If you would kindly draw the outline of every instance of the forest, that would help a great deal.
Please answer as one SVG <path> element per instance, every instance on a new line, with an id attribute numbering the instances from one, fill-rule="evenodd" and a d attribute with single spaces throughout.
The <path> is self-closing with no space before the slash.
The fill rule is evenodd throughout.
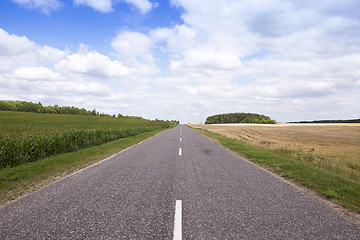
<path id="1" fill-rule="evenodd" d="M 219 114 L 207 117 L 205 124 L 213 124 L 234 123 L 248 123 L 267 124 L 276 124 L 276 121 L 267 116 L 259 114 L 253 113 L 228 113 L 226 114 Z"/>

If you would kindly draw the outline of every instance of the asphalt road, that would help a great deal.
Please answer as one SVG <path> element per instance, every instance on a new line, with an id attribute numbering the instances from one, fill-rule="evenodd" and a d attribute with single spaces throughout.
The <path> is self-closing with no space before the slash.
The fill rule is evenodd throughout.
<path id="1" fill-rule="evenodd" d="M 360 239 L 360 228 L 342 217 L 332 210 L 300 192 L 293 186 L 239 157 L 207 139 L 197 132 L 180 125 L 173 129 L 168 130 L 109 159 L 54 183 L 0 209 L 0 239 L 174 239 L 249 239 Z"/>

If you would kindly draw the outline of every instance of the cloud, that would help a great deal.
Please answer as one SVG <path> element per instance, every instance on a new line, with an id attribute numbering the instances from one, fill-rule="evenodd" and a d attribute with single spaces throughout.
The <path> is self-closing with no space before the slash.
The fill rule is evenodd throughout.
<path id="1" fill-rule="evenodd" d="M 150 1 L 146 0 L 124 0 L 128 3 L 135 5 L 139 10 L 142 14 L 145 14 L 152 10 L 153 6 L 153 5 Z"/>
<path id="2" fill-rule="evenodd" d="M 119 34 L 112 40 L 111 45 L 114 50 L 116 50 L 117 54 L 121 57 L 137 58 L 138 57 L 146 58 L 149 56 L 151 49 L 153 43 L 152 42 L 151 38 L 145 34 L 137 32 L 132 32 L 126 31 Z"/>
<path id="3" fill-rule="evenodd" d="M 318 117 L 316 111 L 333 116 L 331 108 L 326 102 L 332 103 L 334 108 L 347 102 L 346 92 L 359 92 L 360 46 L 360 20 L 354 0 L 342 1 L 290 1 L 286 0 L 254 1 L 210 1 L 172 0 L 173 5 L 182 8 L 184 24 L 168 28 L 155 29 L 148 34 L 156 44 L 155 48 L 168 54 L 169 67 L 171 74 L 168 81 L 181 83 L 183 91 L 182 100 L 193 106 L 191 111 L 204 116 L 201 112 L 214 113 L 229 111 L 259 111 L 277 116 L 278 120 L 285 121 L 287 111 L 290 116 L 301 116 L 295 111 L 301 111 L 303 115 Z M 292 109 L 293 100 L 297 100 L 293 103 L 303 103 L 302 108 Z M 180 29 L 185 29 L 189 34 L 177 34 Z M 311 101 L 321 100 L 318 104 L 312 106 Z M 284 106 L 283 110 L 277 106 Z M 187 101 L 187 95 L 191 100 Z"/>
<path id="4" fill-rule="evenodd" d="M 62 78 L 60 74 L 56 73 L 50 69 L 45 67 L 21 67 L 16 69 L 12 75 L 12 77 L 21 79 L 32 80 L 44 80 L 49 81 L 54 80 L 58 80 Z"/>
<path id="5" fill-rule="evenodd" d="M 2 29 L 0 29 L 0 52 L 1 56 L 9 56 L 20 55 L 24 53 L 24 52 L 28 52 L 35 48 L 36 44 L 25 37 L 20 37 L 15 35 L 11 35 Z"/>
<path id="6" fill-rule="evenodd" d="M 118 0 L 74 0 L 74 4 L 77 5 L 81 5 L 88 6 L 94 9 L 103 13 L 107 13 L 113 11 L 113 5 L 114 5 L 120 1 Z M 150 1 L 146 0 L 120 0 L 133 5 L 144 15 L 152 10 L 153 7 L 155 7 Z"/>
<path id="7" fill-rule="evenodd" d="M 5 88 L 7 94 L 21 100 L 29 100 L 37 102 L 43 99 L 63 99 L 62 101 L 66 100 L 68 105 L 73 105 L 76 103 L 71 103 L 72 99 L 82 99 L 82 101 L 86 101 L 86 99 L 96 97 L 104 98 L 113 92 L 112 88 L 104 84 L 80 80 L 64 79 L 26 79 L 22 79 L 9 76 L 0 76 L 0 89 L 2 93 Z M 54 104 L 65 104 L 60 102 Z M 2 96 L 1 96 L 2 99 L 7 99 Z"/>
<path id="8" fill-rule="evenodd" d="M 94 107 L 87 104 L 88 100 L 95 98 L 99 101 L 117 93 L 111 85 L 115 82 L 119 81 L 128 74 L 128 69 L 119 60 L 111 60 L 110 58 L 95 51 L 88 51 L 89 47 L 84 45 L 80 45 L 78 53 L 69 54 L 69 51 L 62 51 L 53 47 L 39 45 L 25 37 L 9 34 L 0 28 L 0 85 L 1 99 L 16 99 L 32 101 L 40 101 L 44 100 L 53 104 L 68 105 L 88 106 L 89 109 Z"/>
<path id="9" fill-rule="evenodd" d="M 32 9 L 38 9 L 42 12 L 47 15 L 49 15 L 51 11 L 54 11 L 60 8 L 61 7 L 61 3 L 57 0 L 11 0 L 14 2 L 25 7 Z"/>
<path id="10" fill-rule="evenodd" d="M 74 4 L 77 5 L 82 5 L 91 7 L 95 10 L 99 11 L 103 13 L 107 13 L 113 11 L 112 4 L 112 0 L 74 0 Z"/>
<path id="11" fill-rule="evenodd" d="M 49 64 L 54 63 L 58 61 L 68 55 L 68 50 L 61 50 L 47 46 L 41 46 L 30 40 L 24 36 L 22 37 L 15 35 L 11 35 L 7 33 L 7 32 L 0 28 L 0 71 L 12 70 L 12 69 L 23 66 L 40 66 Z"/>
<path id="12" fill-rule="evenodd" d="M 39 9 L 43 14 L 49 15 L 53 11 L 57 10 L 62 7 L 63 4 L 58 0 L 10 0 L 17 4 L 25 7 L 31 9 Z M 77 6 L 81 5 L 90 7 L 97 11 L 104 13 L 108 13 L 114 11 L 113 6 L 120 1 L 118 0 L 73 0 L 73 5 Z M 151 11 L 154 7 L 158 6 L 147 0 L 120 0 L 133 5 L 144 15 Z"/>
<path id="13" fill-rule="evenodd" d="M 64 59 L 58 62 L 55 67 L 59 72 L 65 75 L 77 76 L 80 75 L 87 78 L 95 78 L 99 79 L 106 80 L 110 78 L 117 78 L 125 76 L 128 74 L 128 70 L 123 64 L 123 63 L 117 60 L 111 60 L 110 58 L 95 51 L 88 52 L 81 51 L 78 53 L 72 54 L 68 56 Z M 79 49 L 84 51 L 84 45 Z"/>
<path id="14" fill-rule="evenodd" d="M 176 25 L 172 28 L 159 28 L 152 30 L 149 34 L 153 41 L 160 45 L 165 43 L 165 48 L 162 49 L 170 54 L 174 54 L 176 58 L 184 52 L 192 49 L 198 46 L 202 46 L 203 40 L 199 33 L 197 29 L 184 25 Z"/>
<path id="15" fill-rule="evenodd" d="M 136 115 L 135 109 L 139 109 L 138 104 L 140 103 L 144 105 L 150 88 L 154 83 L 150 77 L 158 72 L 157 67 L 151 62 L 140 59 L 130 59 L 126 58 L 126 62 L 114 59 L 102 54 L 86 45 L 80 44 L 78 51 L 74 53 L 36 44 L 27 38 L 9 34 L 3 30 L 0 30 L 0 92 L 5 93 L 0 95 L 0 99 L 18 99 L 32 101 L 45 101 L 44 104 L 74 105 L 90 108 L 95 108 L 105 112 L 131 114 Z M 145 49 L 143 53 L 149 52 Z M 112 100 L 111 104 L 107 103 Z M 126 110 L 119 109 L 120 107 Z"/>
<path id="16" fill-rule="evenodd" d="M 326 103 L 331 103 L 333 108 L 342 109 L 338 107 L 349 101 L 345 93 L 355 91 L 359 92 L 360 46 L 359 22 L 354 14 L 347 14 L 337 10 L 335 14 L 333 9 L 339 9 L 339 4 L 334 2 L 311 5 L 309 1 L 303 3 L 284 0 L 262 1 L 201 1 L 179 0 L 172 3 L 183 9 L 182 19 L 185 23 L 168 28 L 157 28 L 145 33 L 119 35 L 112 43 L 112 47 L 124 56 L 140 59 L 145 56 L 161 56 L 167 64 L 167 69 L 162 68 L 163 73 L 169 71 L 165 77 L 152 76 L 151 83 L 167 90 L 169 94 L 162 92 L 162 101 L 168 102 L 170 106 L 155 100 L 149 102 L 161 105 L 163 110 L 184 122 L 192 121 L 197 122 L 209 115 L 221 112 L 247 111 L 264 113 L 273 116 L 280 121 L 301 119 L 301 115 L 296 111 L 301 111 L 303 116 L 320 117 L 320 111 L 324 115 L 333 116 L 332 111 Z M 181 108 L 186 114 L 174 110 L 175 106 Z M 160 98 L 160 95 L 150 95 L 151 99 Z M 318 104 L 312 105 L 311 101 L 318 101 Z M 348 1 L 345 5 L 354 1 Z"/>
<path id="17" fill-rule="evenodd" d="M 240 60 L 237 55 L 230 52 L 222 51 L 217 51 L 211 48 L 197 48 L 184 53 L 184 59 L 177 61 L 172 61 L 170 65 L 170 69 L 174 71 L 181 72 L 189 68 L 197 70 L 212 70 L 215 72 L 223 70 L 224 71 L 236 71 L 240 69 L 242 65 Z"/>

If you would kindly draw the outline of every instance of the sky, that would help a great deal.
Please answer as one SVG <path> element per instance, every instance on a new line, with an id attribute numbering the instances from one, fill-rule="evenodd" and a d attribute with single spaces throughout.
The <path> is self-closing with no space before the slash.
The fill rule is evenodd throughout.
<path id="1" fill-rule="evenodd" d="M 19 100 L 40 102 L 44 105 L 74 106 L 104 113 L 141 116 L 148 119 L 178 120 L 182 123 L 204 123 L 208 116 L 222 113 L 245 112 L 264 114 L 279 122 L 328 119 L 360 119 L 360 2 L 356 0 L 185 0 L 0 0 L 0 100 Z"/>

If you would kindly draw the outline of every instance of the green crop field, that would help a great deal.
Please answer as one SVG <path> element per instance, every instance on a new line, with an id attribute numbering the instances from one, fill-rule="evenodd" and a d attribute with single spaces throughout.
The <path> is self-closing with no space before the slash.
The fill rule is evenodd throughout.
<path id="1" fill-rule="evenodd" d="M 137 119 L 115 118 L 107 116 L 102 117 L 98 116 L 77 115 L 55 114 L 47 114 L 23 112 L 0 111 L 0 137 L 12 135 L 10 136 L 41 134 L 52 134 L 69 131 L 74 129 L 81 130 L 91 130 L 98 129 L 96 130 L 111 129 L 120 129 L 142 127 L 147 127 L 162 126 L 167 123 L 163 121 L 151 121 L 143 119 Z"/>
<path id="2" fill-rule="evenodd" d="M 48 114 L 24 112 L 20 112 L 0 111 L 0 169 L 7 168 L 26 163 L 36 161 L 40 159 L 93 146 L 95 146 L 118 139 L 136 135 L 157 129 L 169 127 L 172 123 L 168 121 L 153 121 L 142 119 L 135 119 L 117 118 L 109 116 L 68 115 L 62 114 Z"/>

